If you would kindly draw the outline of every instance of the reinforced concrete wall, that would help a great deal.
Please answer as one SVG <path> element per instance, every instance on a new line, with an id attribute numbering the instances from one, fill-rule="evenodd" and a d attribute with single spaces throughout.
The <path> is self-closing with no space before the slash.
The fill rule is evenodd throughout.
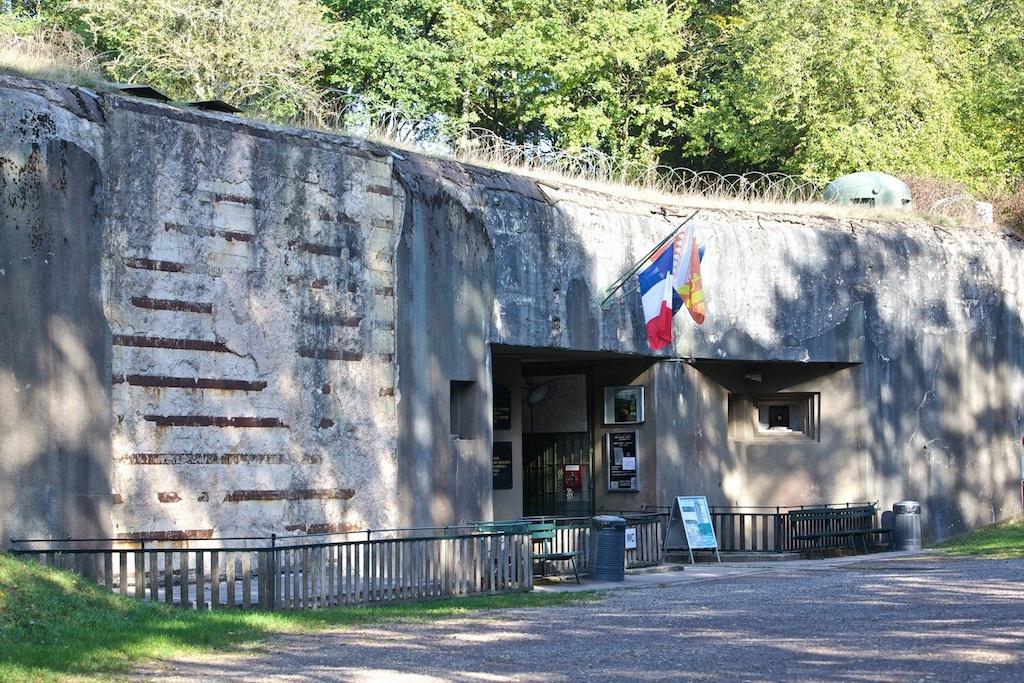
<path id="1" fill-rule="evenodd" d="M 100 134 L 95 110 L 80 106 L 73 98 L 62 108 L 28 93 L 0 90 L 0 365 L 0 544 L 10 537 L 92 537 L 110 532 L 110 490 L 112 473 L 109 404 L 110 332 L 102 313 L 101 274 L 103 244 L 97 198 L 104 190 L 105 178 L 95 156 Z M 54 135 L 59 129 L 72 132 L 62 139 Z M 24 106 L 25 99 L 37 106 Z"/>
<path id="2" fill-rule="evenodd" d="M 924 502 L 927 536 L 936 537 L 1019 513 L 1019 441 L 1024 427 L 1024 239 L 997 229 L 940 227 L 920 224 L 703 208 L 693 221 L 707 247 L 703 267 L 708 322 L 698 328 L 683 314 L 676 317 L 674 347 L 656 355 L 647 351 L 638 293 L 633 292 L 606 311 L 597 305 L 603 290 L 694 209 L 690 206 L 612 196 L 548 182 L 536 182 L 447 162 L 406 159 L 395 164 L 404 185 L 421 188 L 407 197 L 414 211 L 425 195 L 434 214 L 459 211 L 459 229 L 490 247 L 494 298 L 473 307 L 486 313 L 479 319 L 458 319 L 503 349 L 520 349 L 524 357 L 544 348 L 686 360 L 656 363 L 646 374 L 632 373 L 632 381 L 648 386 L 648 416 L 643 438 L 657 462 L 655 492 L 598 495 L 598 503 L 610 509 L 636 509 L 641 503 L 666 505 L 674 495 L 706 494 L 713 504 L 790 505 L 829 501 L 870 500 L 884 507 L 910 497 Z M 729 402 L 752 411 L 757 394 L 806 391 L 820 396 L 820 425 L 816 439 L 774 438 L 730 429 Z M 422 227 L 406 221 L 402 241 L 415 245 Z M 459 289 L 451 281 L 430 282 L 437 298 Z M 629 370 L 626 363 L 607 358 L 602 373 Z M 600 427 L 594 445 L 601 482 Z"/>
<path id="3" fill-rule="evenodd" d="M 491 492 L 492 351 L 503 356 L 499 373 L 514 372 L 521 359 L 553 353 L 594 363 L 594 401 L 605 383 L 642 382 L 647 388 L 642 492 L 597 495 L 598 504 L 615 510 L 668 502 L 672 495 L 705 494 L 715 503 L 770 505 L 853 499 L 922 499 L 930 537 L 1017 513 L 1017 445 L 1024 426 L 1024 242 L 1000 231 L 726 209 L 701 209 L 693 221 L 707 247 L 703 268 L 709 310 L 703 328 L 677 317 L 675 346 L 653 355 L 647 348 L 638 294 L 632 293 L 606 311 L 597 305 L 603 290 L 695 208 L 603 193 L 425 157 L 343 137 L 285 128 L 6 76 L 0 82 L 0 537 L 162 534 L 188 536 L 308 532 L 479 519 L 515 508 L 515 494 Z M 737 410 L 750 410 L 757 395 L 781 390 L 820 396 L 820 428 L 815 439 L 774 440 L 735 427 Z M 599 482 L 602 427 L 594 428 Z"/>
<path id="4" fill-rule="evenodd" d="M 0 539 L 30 535 L 195 537 L 345 530 L 398 524 L 394 249 L 403 200 L 392 179 L 390 154 L 343 139 L 251 125 L 236 119 L 10 78 L 1 87 L 5 207 L 0 262 L 3 290 L 0 365 L 3 521 Z"/>

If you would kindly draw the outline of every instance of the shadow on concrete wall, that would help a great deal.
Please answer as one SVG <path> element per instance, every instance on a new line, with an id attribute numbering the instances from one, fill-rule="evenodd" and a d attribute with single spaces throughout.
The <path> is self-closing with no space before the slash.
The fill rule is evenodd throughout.
<path id="1" fill-rule="evenodd" d="M 1003 519 L 1018 512 L 1016 444 L 1023 426 L 1020 390 L 1024 373 L 1024 322 L 1019 301 L 1012 300 L 1020 285 L 1019 261 L 1024 253 L 1016 241 L 991 235 L 975 236 L 966 229 L 956 236 L 940 228 L 912 227 L 909 234 L 857 225 L 850 233 L 826 232 L 818 237 L 829 261 L 810 264 L 794 253 L 786 258 L 787 276 L 799 282 L 820 281 L 822 270 L 830 270 L 864 301 L 864 364 L 853 368 L 856 397 L 861 406 L 836 429 L 821 428 L 825 444 L 856 459 L 865 458 L 867 491 L 876 493 L 883 507 L 901 499 L 917 499 L 923 503 L 926 536 L 939 539 L 966 528 Z M 776 289 L 776 328 L 783 331 L 804 299 Z"/>
<path id="2" fill-rule="evenodd" d="M 70 142 L 52 138 L 47 144 L 5 148 L 0 161 L 0 547 L 13 537 L 57 538 L 110 536 L 110 442 L 109 438 L 110 334 L 102 311 L 99 274 L 102 241 L 97 208 L 102 179 L 96 162 L 88 153 Z"/>

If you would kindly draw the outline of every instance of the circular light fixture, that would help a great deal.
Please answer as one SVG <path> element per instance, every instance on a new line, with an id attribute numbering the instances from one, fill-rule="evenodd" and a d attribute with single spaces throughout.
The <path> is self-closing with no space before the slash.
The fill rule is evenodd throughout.
<path id="1" fill-rule="evenodd" d="M 547 381 L 531 389 L 527 398 L 527 402 L 532 405 L 536 405 L 548 399 L 554 394 L 555 390 L 554 381 Z"/>

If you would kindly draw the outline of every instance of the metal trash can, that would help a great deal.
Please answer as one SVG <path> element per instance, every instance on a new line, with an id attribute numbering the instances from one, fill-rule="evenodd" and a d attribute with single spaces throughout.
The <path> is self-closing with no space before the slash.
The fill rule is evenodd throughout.
<path id="1" fill-rule="evenodd" d="M 916 501 L 901 501 L 893 505 L 896 538 L 895 542 L 896 550 L 922 550 L 921 504 Z"/>
<path id="2" fill-rule="evenodd" d="M 624 518 L 610 515 L 600 515 L 592 518 L 590 544 L 588 576 L 594 580 L 624 582 L 625 548 L 625 531 L 627 523 Z"/>

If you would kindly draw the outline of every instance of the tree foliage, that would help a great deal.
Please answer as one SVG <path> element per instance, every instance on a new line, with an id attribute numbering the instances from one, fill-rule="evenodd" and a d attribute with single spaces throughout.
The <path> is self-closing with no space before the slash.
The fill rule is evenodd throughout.
<path id="1" fill-rule="evenodd" d="M 89 39 L 98 51 L 107 56 L 106 69 L 112 78 L 127 82 L 144 81 L 180 99 L 220 99 L 260 111 L 274 118 L 293 117 L 316 105 L 319 99 L 320 54 L 331 36 L 324 9 L 316 0 L 95 0 L 70 0 L 51 4 L 52 10 Z"/>
<path id="2" fill-rule="evenodd" d="M 681 105 L 690 99 L 695 63 L 687 49 L 696 39 L 689 28 L 686 4 L 671 5 L 659 0 L 581 0 L 570 4 L 553 0 L 354 0 L 331 2 L 340 31 L 328 55 L 327 82 L 346 91 L 363 93 L 423 113 L 440 112 L 519 142 L 549 143 L 567 147 L 594 146 L 618 155 L 654 158 L 682 127 Z"/>
<path id="3" fill-rule="evenodd" d="M 977 108 L 976 77 L 986 70 L 977 43 L 988 43 L 964 25 L 973 3 L 941 0 L 890 0 L 868 4 L 854 0 L 744 0 L 737 5 L 726 32 L 725 48 L 717 56 L 717 70 L 693 116 L 686 149 L 696 156 L 720 156 L 741 167 L 769 168 L 824 178 L 868 168 L 896 173 L 960 179 L 977 188 L 1008 170 L 993 154 L 992 127 Z M 993 90 L 1005 94 L 1007 83 L 1001 81 Z"/>

